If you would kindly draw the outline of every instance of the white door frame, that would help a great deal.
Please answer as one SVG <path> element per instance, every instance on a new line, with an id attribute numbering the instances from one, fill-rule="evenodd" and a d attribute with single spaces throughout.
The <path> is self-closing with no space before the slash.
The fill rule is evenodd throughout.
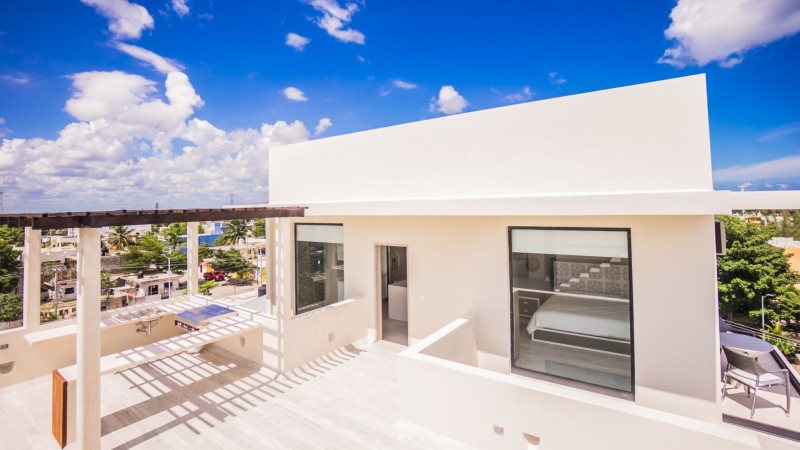
<path id="1" fill-rule="evenodd" d="M 381 265 L 381 257 L 380 252 L 383 247 L 400 247 L 406 249 L 407 297 L 407 335 L 410 328 L 411 310 L 411 287 L 408 281 L 409 251 L 409 246 L 405 244 L 378 242 L 373 243 L 374 253 L 374 264 L 375 290 L 375 314 L 374 318 L 376 326 L 375 331 L 376 341 L 383 340 L 382 292 Z"/>

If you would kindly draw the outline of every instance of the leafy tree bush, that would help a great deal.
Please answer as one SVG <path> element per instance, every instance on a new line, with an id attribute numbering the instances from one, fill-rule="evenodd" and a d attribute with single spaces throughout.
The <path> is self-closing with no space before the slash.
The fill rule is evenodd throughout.
<path id="1" fill-rule="evenodd" d="M 800 274 L 792 271 L 789 265 L 787 254 L 780 248 L 769 245 L 767 241 L 776 235 L 774 228 L 758 225 L 730 216 L 721 216 L 717 218 L 725 223 L 727 254 L 718 258 L 718 291 L 720 308 L 723 314 L 741 313 L 753 318 L 761 318 L 761 296 L 771 294 L 776 296 L 765 302 L 765 317 L 772 326 L 782 320 L 788 323 L 796 321 L 800 316 L 800 293 L 795 286 L 800 280 Z"/>
<path id="2" fill-rule="evenodd" d="M 207 295 L 211 295 L 211 293 L 212 289 L 216 287 L 217 285 L 216 281 L 212 280 L 199 284 L 198 289 L 200 293 L 200 294 Z"/>
<path id="3" fill-rule="evenodd" d="M 255 266 L 244 258 L 237 250 L 232 249 L 227 251 L 221 251 L 216 253 L 213 260 L 212 265 L 215 270 L 219 270 L 228 273 L 235 273 L 244 278 L 251 272 Z"/>
<path id="4" fill-rule="evenodd" d="M 3 293 L 4 294 L 0 294 L 0 322 L 8 322 L 21 320 L 23 316 L 23 312 L 22 299 L 20 295 Z"/>

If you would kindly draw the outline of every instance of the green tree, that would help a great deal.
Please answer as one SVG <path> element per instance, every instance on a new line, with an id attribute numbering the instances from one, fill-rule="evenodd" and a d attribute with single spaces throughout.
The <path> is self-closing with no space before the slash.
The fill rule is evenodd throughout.
<path id="1" fill-rule="evenodd" d="M 253 226 L 252 232 L 253 236 L 261 238 L 262 237 L 266 237 L 266 219 L 255 219 Z"/>
<path id="2" fill-rule="evenodd" d="M 22 320 L 23 314 L 22 299 L 20 295 L 4 293 L 0 295 L 0 322 L 8 322 Z"/>
<path id="3" fill-rule="evenodd" d="M 228 273 L 236 273 L 241 277 L 245 277 L 248 273 L 252 271 L 255 266 L 244 258 L 237 250 L 232 249 L 227 251 L 217 252 L 213 260 L 212 265 L 215 270 L 219 270 Z"/>
<path id="4" fill-rule="evenodd" d="M 795 286 L 800 280 L 800 274 L 792 271 L 789 265 L 787 254 L 780 248 L 769 245 L 767 241 L 773 237 L 776 229 L 751 223 L 733 216 L 721 216 L 717 218 L 725 224 L 727 254 L 718 258 L 718 291 L 720 308 L 724 315 L 735 313 L 747 314 L 753 319 L 761 317 L 761 297 L 770 294 L 776 295 L 765 304 L 765 316 L 772 326 L 782 320 L 789 322 L 800 319 L 800 293 Z"/>
<path id="5" fill-rule="evenodd" d="M 233 245 L 238 244 L 239 241 L 246 238 L 248 234 L 248 230 L 245 221 L 237 218 L 232 220 L 228 221 L 222 233 L 215 243 L 219 245 Z"/>
<path id="6" fill-rule="evenodd" d="M 133 234 L 131 229 L 123 225 L 113 227 L 109 235 L 108 240 L 109 245 L 113 246 L 118 250 L 123 250 L 127 248 L 133 241 Z"/>
<path id="7" fill-rule="evenodd" d="M 171 270 L 176 273 L 182 273 L 186 265 L 186 254 L 179 251 L 179 249 L 172 249 L 168 248 L 167 243 L 158 239 L 157 235 L 150 233 L 140 236 L 137 242 L 129 246 L 129 252 L 122 257 L 122 266 L 130 269 L 143 270 L 147 269 L 152 265 L 156 265 L 160 270 L 164 270 L 167 265 L 167 254 L 171 258 Z"/>
<path id="8" fill-rule="evenodd" d="M 14 250 L 12 246 L 6 242 L 0 239 L 0 293 L 10 293 L 19 285 L 19 269 L 21 252 Z"/>
<path id="9" fill-rule="evenodd" d="M 207 244 L 201 244 L 198 249 L 198 258 L 201 260 L 212 257 L 213 253 L 213 251 L 209 245 Z"/>
<path id="10" fill-rule="evenodd" d="M 217 283 L 213 280 L 212 280 L 199 284 L 198 289 L 200 293 L 200 294 L 207 295 L 211 295 L 211 293 L 212 289 L 216 287 Z"/>
<path id="11" fill-rule="evenodd" d="M 3 225 L 4 226 L 0 226 L 0 240 L 1 240 L 12 246 L 20 247 L 24 245 L 24 229 L 21 227 L 11 227 Z"/>

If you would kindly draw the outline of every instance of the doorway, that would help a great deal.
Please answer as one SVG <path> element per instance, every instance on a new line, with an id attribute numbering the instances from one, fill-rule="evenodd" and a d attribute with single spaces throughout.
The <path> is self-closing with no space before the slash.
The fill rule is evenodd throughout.
<path id="1" fill-rule="evenodd" d="M 406 247 L 394 246 L 378 246 L 380 266 L 379 273 L 381 284 L 380 294 L 381 328 L 381 339 L 403 345 L 408 345 L 408 312 L 407 251 Z"/>

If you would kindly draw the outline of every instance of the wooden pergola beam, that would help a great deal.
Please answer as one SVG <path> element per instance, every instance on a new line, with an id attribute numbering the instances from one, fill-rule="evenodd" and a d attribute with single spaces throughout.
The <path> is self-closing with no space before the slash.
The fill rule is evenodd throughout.
<path id="1" fill-rule="evenodd" d="M 75 212 L 4 214 L 0 215 L 0 225 L 4 225 L 16 227 L 30 227 L 34 229 L 93 228 L 122 225 L 162 224 L 180 222 L 197 222 L 223 220 L 286 217 L 304 217 L 306 207 L 298 206 L 294 207 L 254 207 L 203 209 L 128 210 Z"/>

